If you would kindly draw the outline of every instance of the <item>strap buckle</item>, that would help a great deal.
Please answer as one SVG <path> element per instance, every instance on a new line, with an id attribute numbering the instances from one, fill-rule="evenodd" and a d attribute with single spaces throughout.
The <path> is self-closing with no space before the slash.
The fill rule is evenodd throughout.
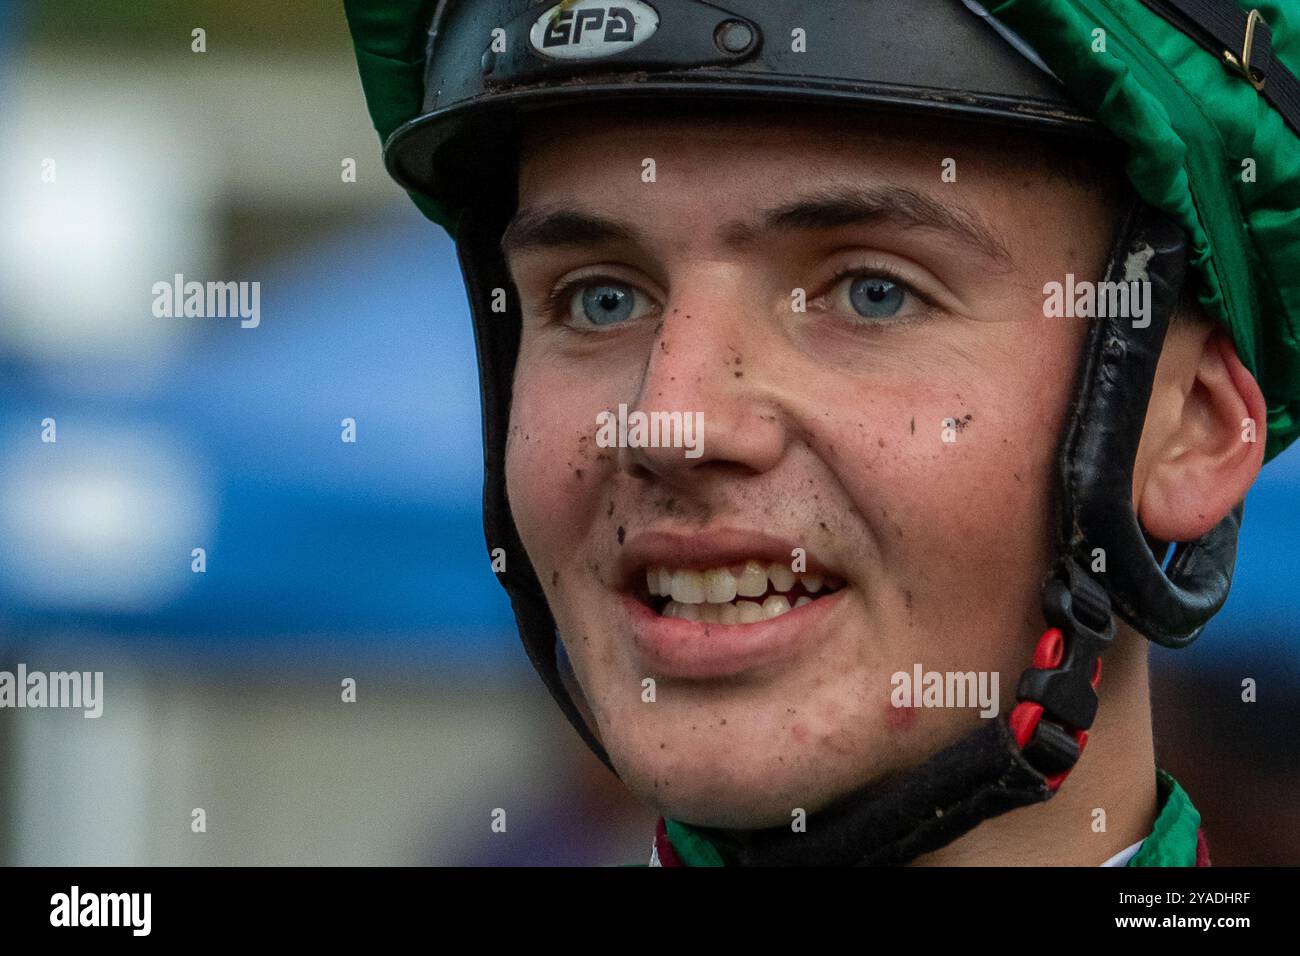
<path id="1" fill-rule="evenodd" d="M 1227 49 L 1222 54 L 1224 63 L 1242 76 L 1258 91 L 1262 91 L 1265 84 L 1266 77 L 1260 74 L 1251 64 L 1255 30 L 1259 23 L 1266 23 L 1258 10 L 1252 8 L 1249 13 L 1245 29 L 1243 49 L 1239 58 Z"/>
<path id="2" fill-rule="evenodd" d="M 1044 614 L 1050 626 L 1043 634 L 1036 647 L 1032 666 L 1022 674 L 1017 690 L 1018 703 L 1009 718 L 1009 725 L 1026 760 L 1046 777 L 1046 786 L 1054 792 L 1073 768 L 1087 743 L 1087 731 L 1094 720 L 1098 705 L 1096 691 L 1101 675 L 1101 655 L 1114 639 L 1115 625 L 1108 594 L 1094 581 L 1071 564 L 1066 574 L 1069 583 L 1056 577 L 1044 588 Z"/>

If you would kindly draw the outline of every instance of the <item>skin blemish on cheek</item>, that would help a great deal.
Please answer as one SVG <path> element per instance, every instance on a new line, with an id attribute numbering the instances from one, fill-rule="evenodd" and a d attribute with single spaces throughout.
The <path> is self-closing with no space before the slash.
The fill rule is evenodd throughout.
<path id="1" fill-rule="evenodd" d="M 560 576 L 558 569 L 552 573 L 551 582 L 552 586 L 557 586 Z"/>
<path id="2" fill-rule="evenodd" d="M 915 419 L 914 415 L 911 419 L 911 423 L 910 427 L 911 431 L 911 434 L 915 434 Z"/>
<path id="3" fill-rule="evenodd" d="M 796 724 L 791 727 L 791 734 L 794 740 L 800 743 L 806 742 L 808 736 L 808 731 L 807 727 L 801 724 Z"/>
<path id="4" fill-rule="evenodd" d="M 906 731 L 913 725 L 916 719 L 916 708 L 896 707 L 891 704 L 886 705 L 885 720 L 888 727 L 894 730 Z"/>
<path id="5" fill-rule="evenodd" d="M 622 545 L 625 539 L 625 528 L 620 525 L 617 529 L 617 539 L 619 544 Z"/>
<path id="6" fill-rule="evenodd" d="M 612 517 L 615 509 L 615 502 L 611 499 L 608 506 L 607 513 L 607 517 Z"/>

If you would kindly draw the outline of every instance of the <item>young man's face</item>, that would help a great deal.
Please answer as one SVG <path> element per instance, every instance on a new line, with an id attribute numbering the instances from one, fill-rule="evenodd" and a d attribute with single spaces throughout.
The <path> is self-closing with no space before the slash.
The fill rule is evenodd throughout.
<path id="1" fill-rule="evenodd" d="M 1050 558 L 1053 461 L 1087 321 L 1044 317 L 1044 283 L 1100 279 L 1117 210 L 1021 147 L 879 119 L 843 116 L 838 119 L 572 120 L 526 138 L 519 183 L 519 211 L 505 243 L 524 313 L 507 456 L 509 501 L 602 741 L 622 777 L 639 796 L 669 816 L 708 826 L 769 827 L 915 765 L 977 725 L 978 709 L 894 707 L 891 678 L 898 671 L 997 672 L 1004 711 L 1042 627 L 1038 591 Z M 702 449 L 601 447 L 597 416 L 670 411 L 703 416 Z"/>

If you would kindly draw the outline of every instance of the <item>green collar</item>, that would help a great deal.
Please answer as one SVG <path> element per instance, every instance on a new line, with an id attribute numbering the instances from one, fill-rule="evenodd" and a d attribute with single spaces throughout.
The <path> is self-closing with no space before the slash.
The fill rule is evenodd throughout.
<path id="1" fill-rule="evenodd" d="M 680 823 L 669 818 L 664 818 L 668 839 L 683 865 L 690 867 L 695 866 L 720 867 L 725 865 L 719 853 L 707 839 Z"/>
<path id="2" fill-rule="evenodd" d="M 1152 831 L 1136 854 L 1125 864 L 1130 867 L 1176 866 L 1195 867 L 1197 839 L 1200 816 L 1186 793 L 1170 774 L 1157 768 L 1157 802 L 1160 809 Z M 723 861 L 715 848 L 703 837 L 685 825 L 665 817 L 665 828 L 673 848 L 685 866 L 724 866 Z"/>
<path id="3" fill-rule="evenodd" d="M 1135 855 L 1126 864 L 1130 867 L 1192 867 L 1196 865 L 1196 854 L 1200 816 L 1186 793 L 1170 774 L 1157 768 L 1157 799 L 1160 810 L 1151 832 Z"/>

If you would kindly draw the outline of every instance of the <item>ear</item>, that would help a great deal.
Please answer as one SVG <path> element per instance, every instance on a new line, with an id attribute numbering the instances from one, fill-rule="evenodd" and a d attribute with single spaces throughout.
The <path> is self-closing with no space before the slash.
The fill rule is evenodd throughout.
<path id="1" fill-rule="evenodd" d="M 1135 512 L 1146 532 L 1165 542 L 1191 541 L 1209 531 L 1245 496 L 1263 464 L 1267 408 L 1258 384 L 1241 362 L 1226 331 L 1203 317 L 1188 317 L 1171 325 L 1162 351 L 1138 453 L 1133 486 Z"/>

